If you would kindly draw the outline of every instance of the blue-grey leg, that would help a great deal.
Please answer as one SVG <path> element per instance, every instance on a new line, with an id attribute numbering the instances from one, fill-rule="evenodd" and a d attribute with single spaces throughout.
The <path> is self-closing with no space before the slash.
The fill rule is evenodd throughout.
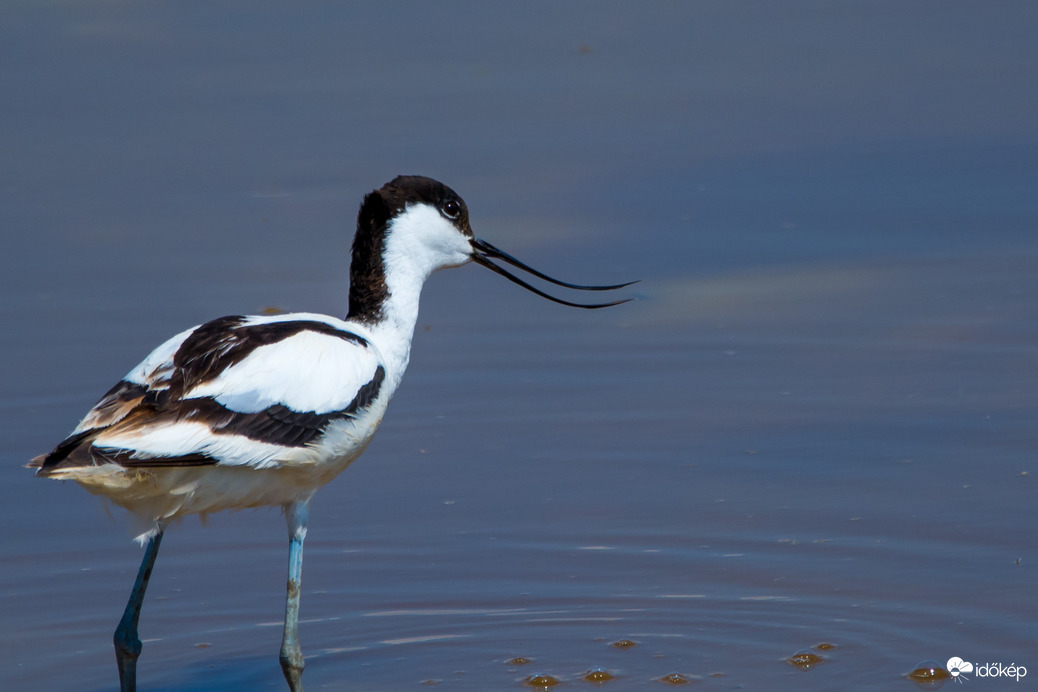
<path id="1" fill-rule="evenodd" d="M 119 672 L 121 692 L 136 692 L 136 663 L 143 646 L 138 635 L 138 623 L 144 597 L 163 536 L 164 526 L 160 526 L 156 534 L 148 540 L 138 574 L 121 620 L 116 630 L 113 639 Z"/>
<path id="2" fill-rule="evenodd" d="M 289 563 L 284 630 L 280 656 L 281 666 L 291 692 L 303 692 L 301 679 L 304 668 L 304 661 L 298 638 L 298 627 L 303 543 L 306 535 L 308 516 L 308 500 L 290 504 L 285 507 L 290 541 Z"/>

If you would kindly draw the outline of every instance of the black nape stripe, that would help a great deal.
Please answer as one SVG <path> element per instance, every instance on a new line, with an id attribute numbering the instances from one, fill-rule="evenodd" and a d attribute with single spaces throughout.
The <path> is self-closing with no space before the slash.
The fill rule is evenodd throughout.
<path id="1" fill-rule="evenodd" d="M 350 278 L 348 297 L 348 319 L 370 324 L 377 323 L 382 316 L 382 307 L 389 295 L 385 274 L 383 258 L 388 223 L 392 212 L 379 190 L 366 195 L 358 212 L 357 229 L 351 249 Z"/>
<path id="2" fill-rule="evenodd" d="M 211 321 L 197 328 L 181 345 L 173 356 L 174 369 L 170 381 L 170 397 L 174 399 L 181 397 L 193 387 L 215 378 L 228 368 L 244 359 L 259 347 L 276 343 L 304 331 L 310 331 L 339 338 L 364 346 L 369 344 L 364 338 L 322 322 L 309 320 L 295 320 L 247 325 L 243 316 L 228 316 Z"/>

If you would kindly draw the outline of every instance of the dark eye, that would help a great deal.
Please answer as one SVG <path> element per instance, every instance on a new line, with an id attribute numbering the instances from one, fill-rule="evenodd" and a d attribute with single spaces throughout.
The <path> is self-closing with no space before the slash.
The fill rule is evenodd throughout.
<path id="1" fill-rule="evenodd" d="M 443 204 L 442 211 L 445 216 L 451 219 L 456 219 L 461 212 L 461 204 L 456 200 L 449 200 Z"/>

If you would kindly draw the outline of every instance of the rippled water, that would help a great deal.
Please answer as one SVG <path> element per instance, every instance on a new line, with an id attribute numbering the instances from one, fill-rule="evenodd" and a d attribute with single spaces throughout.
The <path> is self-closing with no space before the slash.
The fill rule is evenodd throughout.
<path id="1" fill-rule="evenodd" d="M 443 178 L 468 200 L 477 233 L 549 272 L 587 283 L 641 278 L 635 304 L 587 314 L 542 302 L 474 266 L 440 274 L 427 286 L 410 369 L 376 440 L 362 459 L 314 498 L 304 569 L 301 633 L 308 689 L 530 689 L 525 681 L 555 679 L 559 689 L 663 690 L 686 679 L 702 689 L 915 690 L 905 675 L 924 659 L 1012 663 L 1038 669 L 1036 430 L 1038 354 L 1038 102 L 1029 84 L 1038 65 L 1033 5 L 858 3 L 695 3 L 340 6 L 13 3 L 0 10 L 3 284 L 0 379 L 5 534 L 0 539 L 0 690 L 104 690 L 116 684 L 110 638 L 141 557 L 120 517 L 76 486 L 36 480 L 20 464 L 58 442 L 100 393 L 168 335 L 213 316 L 275 308 L 343 313 L 351 220 L 362 195 L 399 172 Z M 277 659 L 287 556 L 284 522 L 274 509 L 185 521 L 168 532 L 142 614 L 141 690 L 281 690 Z M 993 690 L 1017 683 L 971 680 Z"/>

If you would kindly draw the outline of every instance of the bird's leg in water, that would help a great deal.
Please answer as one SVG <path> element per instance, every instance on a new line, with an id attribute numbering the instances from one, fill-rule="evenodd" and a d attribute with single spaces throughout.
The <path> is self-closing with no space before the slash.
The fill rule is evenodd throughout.
<path id="1" fill-rule="evenodd" d="M 282 644 L 280 654 L 280 663 L 291 692 L 303 692 L 301 679 L 304 668 L 304 660 L 298 638 L 298 627 L 303 543 L 306 535 L 308 515 L 308 501 L 291 503 L 285 509 L 289 532 L 290 543 L 289 570 L 287 586 L 285 618 Z"/>
<path id="2" fill-rule="evenodd" d="M 156 534 L 150 537 L 145 547 L 145 554 L 142 560 L 137 577 L 123 615 L 113 637 L 119 673 L 121 692 L 136 692 L 136 663 L 142 649 L 142 644 L 138 635 L 138 623 L 143 601 L 163 536 L 164 526 L 159 526 Z"/>

